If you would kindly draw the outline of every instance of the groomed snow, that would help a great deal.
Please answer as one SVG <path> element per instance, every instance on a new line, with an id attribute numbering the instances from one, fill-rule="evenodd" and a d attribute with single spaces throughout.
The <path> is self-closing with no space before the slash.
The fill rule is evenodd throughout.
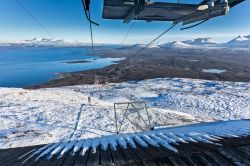
<path id="1" fill-rule="evenodd" d="M 130 83 L 122 83 L 103 85 L 83 85 L 57 88 L 33 90 L 27 90 L 19 88 L 0 88 L 0 148 L 34 145 L 63 141 L 90 138 L 105 135 L 109 135 L 114 134 L 115 130 L 114 113 L 113 105 L 115 102 L 142 101 L 146 102 L 149 108 L 150 115 L 153 119 L 152 125 L 157 126 L 172 126 L 181 125 L 206 121 L 222 120 L 245 119 L 250 118 L 250 83 L 221 82 L 215 81 L 200 80 L 173 78 L 162 78 Z M 126 128 L 125 133 L 137 131 L 129 122 L 125 123 Z M 74 134 L 73 132 L 81 106 L 82 110 L 78 126 Z M 91 96 L 91 104 L 88 103 L 88 96 Z"/>

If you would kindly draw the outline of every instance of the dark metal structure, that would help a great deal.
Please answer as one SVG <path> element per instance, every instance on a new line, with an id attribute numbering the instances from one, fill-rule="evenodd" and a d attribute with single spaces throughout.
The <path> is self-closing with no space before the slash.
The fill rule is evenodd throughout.
<path id="1" fill-rule="evenodd" d="M 119 103 L 114 103 L 115 122 L 116 126 L 116 130 L 117 134 L 121 132 L 122 132 L 122 128 L 125 127 L 127 127 L 123 124 L 127 121 L 134 126 L 137 131 L 148 131 L 153 129 L 153 127 L 151 125 L 151 120 L 146 103 L 144 102 L 121 102 Z"/>
<path id="2" fill-rule="evenodd" d="M 31 152 L 43 146 L 38 146 L 0 150 L 0 166 L 20 166 L 24 165 L 29 166 L 33 165 L 42 166 L 86 166 L 84 165 L 93 166 L 127 166 L 131 165 L 136 166 L 195 166 L 217 165 L 218 166 L 241 165 L 250 165 L 250 136 L 242 138 L 238 138 L 224 139 L 219 142 L 223 145 L 217 146 L 212 144 L 202 143 L 198 143 L 180 144 L 174 147 L 178 148 L 179 153 L 174 153 L 163 147 L 154 148 L 153 146 L 146 148 L 139 146 L 135 149 L 129 147 L 126 149 L 119 147 L 116 151 L 111 149 L 109 146 L 107 150 L 102 150 L 101 146 L 94 153 L 91 149 L 87 150 L 86 155 L 82 156 L 78 153 L 74 155 L 71 150 L 63 156 L 59 158 L 56 155 L 49 159 L 45 157 L 38 160 L 34 160 L 38 155 L 32 157 L 28 156 Z"/>
<path id="3" fill-rule="evenodd" d="M 136 166 L 199 166 L 214 165 L 218 166 L 241 165 L 250 165 L 250 137 L 249 120 L 243 120 L 241 121 L 215 122 L 198 124 L 162 129 L 158 129 L 158 136 L 152 135 L 156 131 L 150 131 L 131 134 L 130 140 L 126 139 L 128 135 L 123 134 L 91 139 L 49 144 L 36 146 L 7 149 L 0 149 L 0 165 L 3 166 L 80 166 L 114 166 L 127 166 L 131 165 Z M 134 134 L 142 137 L 146 141 L 145 144 L 140 142 Z M 155 144 L 155 140 L 160 140 L 160 144 Z M 225 137 L 219 137 L 215 134 L 225 135 Z M 204 141 L 204 138 L 210 138 L 210 141 Z M 173 142 L 168 145 L 163 142 Z M 210 129 L 213 134 L 208 134 Z M 200 135 L 194 134 L 200 131 Z M 131 144 L 131 138 L 135 144 Z M 113 145 L 117 141 L 121 143 Z M 190 134 L 186 134 L 189 129 Z M 173 147 L 176 151 L 172 151 Z M 183 131 L 182 134 L 178 132 Z M 174 139 L 179 142 L 173 141 Z"/>
<path id="4" fill-rule="evenodd" d="M 245 0 L 205 0 L 198 4 L 187 4 L 176 2 L 178 3 L 158 2 L 154 2 L 142 0 L 104 0 L 103 14 L 103 18 L 110 19 L 122 19 L 125 23 L 129 23 L 131 20 L 135 20 L 156 21 L 172 21 L 175 23 L 181 23 L 184 25 L 197 22 L 224 15 L 228 13 L 230 8 L 244 1 Z"/>

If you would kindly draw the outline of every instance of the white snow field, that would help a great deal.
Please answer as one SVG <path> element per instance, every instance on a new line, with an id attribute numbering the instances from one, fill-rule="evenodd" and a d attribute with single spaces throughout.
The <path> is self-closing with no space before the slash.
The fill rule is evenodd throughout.
<path id="1" fill-rule="evenodd" d="M 148 109 L 154 126 L 173 126 L 208 121 L 243 119 L 250 119 L 250 83 L 228 82 L 173 78 L 160 78 L 136 82 L 132 82 L 102 85 L 83 85 L 66 87 L 31 90 L 16 88 L 0 88 L 0 148 L 4 148 L 25 146 L 51 143 L 61 141 L 92 138 L 95 137 L 114 134 L 116 130 L 114 118 L 114 103 L 118 102 L 137 101 L 143 101 L 147 103 Z M 127 120 L 124 126 L 124 133 L 137 131 L 135 127 Z M 91 103 L 88 102 L 88 96 L 91 96 Z M 79 120 L 78 126 L 76 124 L 78 118 Z"/>

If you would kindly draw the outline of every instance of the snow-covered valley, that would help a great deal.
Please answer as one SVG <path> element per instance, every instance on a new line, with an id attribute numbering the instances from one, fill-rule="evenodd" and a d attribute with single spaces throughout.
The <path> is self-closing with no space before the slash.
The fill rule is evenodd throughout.
<path id="1" fill-rule="evenodd" d="M 42 144 L 73 139 L 89 138 L 104 135 L 115 134 L 114 107 L 114 103 L 118 102 L 139 101 L 146 102 L 154 126 L 171 126 L 188 124 L 206 121 L 211 121 L 235 119 L 250 119 L 250 83 L 228 82 L 224 82 L 201 80 L 174 78 L 159 78 L 145 81 L 100 85 L 83 85 L 57 88 L 30 90 L 18 88 L 0 88 L 0 148 L 4 148 Z M 136 129 L 129 122 L 125 122 L 125 132 L 132 132 Z M 76 129 L 76 122 L 79 117 L 79 122 Z M 89 102 L 89 97 L 91 97 L 91 102 Z"/>

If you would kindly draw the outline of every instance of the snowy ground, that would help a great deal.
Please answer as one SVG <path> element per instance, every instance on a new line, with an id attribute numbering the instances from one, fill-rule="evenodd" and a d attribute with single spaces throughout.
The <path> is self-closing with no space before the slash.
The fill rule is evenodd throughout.
<path id="1" fill-rule="evenodd" d="M 93 137 L 115 133 L 114 108 L 114 103 L 118 102 L 135 101 L 143 101 L 147 103 L 152 121 L 153 126 L 167 126 L 180 125 L 205 121 L 237 119 L 250 119 L 250 83 L 221 82 L 202 80 L 171 78 L 164 78 L 160 79 L 155 79 L 138 82 L 125 83 L 102 85 L 89 85 L 33 90 L 28 90 L 13 88 L 0 88 L 0 148 L 24 146 L 76 139 Z M 126 120 L 124 127 L 124 132 L 131 132 L 136 129 Z M 73 133 L 80 110 L 82 110 L 76 131 Z M 91 96 L 91 103 L 88 102 L 88 96 Z"/>

